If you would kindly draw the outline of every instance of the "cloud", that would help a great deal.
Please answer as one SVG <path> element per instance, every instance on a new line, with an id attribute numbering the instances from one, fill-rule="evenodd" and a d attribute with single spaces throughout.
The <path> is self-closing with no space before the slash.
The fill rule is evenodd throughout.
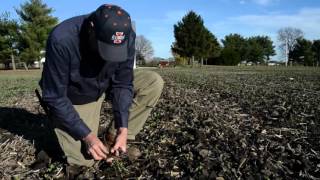
<path id="1" fill-rule="evenodd" d="M 294 14 L 285 14 L 271 13 L 264 15 L 247 15 L 236 17 L 230 18 L 231 23 L 240 24 L 247 26 L 249 26 L 254 29 L 263 29 L 267 32 L 277 31 L 278 29 L 289 26 L 297 28 L 302 29 L 309 38 L 319 36 L 320 28 L 319 24 L 320 20 L 320 8 L 305 8 Z"/>
<path id="2" fill-rule="evenodd" d="M 243 4 L 247 3 L 246 2 L 245 0 L 242 0 L 238 3 Z"/>
<path id="3" fill-rule="evenodd" d="M 277 33 L 279 29 L 286 27 L 292 27 L 301 29 L 304 33 L 305 37 L 306 38 L 311 40 L 320 39 L 320 28 L 319 24 L 320 20 L 320 8 L 302 8 L 302 9 L 292 14 L 283 13 L 275 12 L 271 12 L 263 15 L 257 14 L 251 14 L 234 17 L 229 17 L 222 21 L 216 22 L 210 25 L 210 30 L 212 31 L 217 35 L 219 39 L 223 39 L 225 35 L 232 33 L 238 33 L 246 37 L 258 35 L 266 35 L 271 37 L 277 48 L 278 46 Z M 281 54 L 278 50 L 276 58 L 274 59 L 281 59 Z"/>
<path id="4" fill-rule="evenodd" d="M 250 2 L 260 5 L 265 6 L 270 5 L 280 0 L 240 0 L 240 2 L 238 3 L 243 4 L 247 4 L 245 3 Z"/>
<path id="5" fill-rule="evenodd" d="M 274 1 L 275 0 L 253 0 L 254 3 L 262 5 L 268 5 Z"/>

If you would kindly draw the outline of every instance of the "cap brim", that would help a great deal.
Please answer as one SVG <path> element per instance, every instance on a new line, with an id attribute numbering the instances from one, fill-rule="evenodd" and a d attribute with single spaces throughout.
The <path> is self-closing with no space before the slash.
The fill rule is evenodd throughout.
<path id="1" fill-rule="evenodd" d="M 98 47 L 100 56 L 106 61 L 117 62 L 123 62 L 127 60 L 128 50 L 127 41 L 120 45 L 111 45 L 104 42 L 98 40 Z"/>

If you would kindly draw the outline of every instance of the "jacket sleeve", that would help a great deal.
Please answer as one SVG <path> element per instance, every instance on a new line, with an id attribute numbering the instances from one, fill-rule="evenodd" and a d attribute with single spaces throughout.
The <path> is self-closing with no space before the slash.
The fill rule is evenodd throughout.
<path id="1" fill-rule="evenodd" d="M 46 60 L 42 74 L 40 85 L 42 89 L 42 94 L 44 102 L 49 106 L 50 112 L 51 117 L 59 127 L 61 127 L 73 137 L 74 139 L 79 140 L 87 136 L 91 132 L 84 122 L 80 119 L 79 115 L 74 108 L 71 102 L 67 97 L 67 88 L 69 80 L 70 58 L 71 60 L 70 53 L 66 47 L 64 47 L 57 42 L 51 41 L 53 40 L 48 40 L 47 44 L 46 53 Z"/>
<path id="2" fill-rule="evenodd" d="M 119 65 L 113 77 L 112 78 L 111 90 L 112 96 L 111 95 L 112 105 L 115 121 L 115 128 L 126 127 L 127 129 L 128 125 L 129 109 L 132 103 L 133 97 L 133 68 L 135 53 L 135 38 L 136 36 L 134 32 L 132 32 L 129 42 L 128 49 L 129 49 L 128 53 L 128 57 L 126 61 L 119 64 Z"/>

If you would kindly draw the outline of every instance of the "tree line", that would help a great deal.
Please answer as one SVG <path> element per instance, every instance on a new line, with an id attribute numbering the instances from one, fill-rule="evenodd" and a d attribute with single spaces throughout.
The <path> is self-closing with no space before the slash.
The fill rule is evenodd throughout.
<path id="1" fill-rule="evenodd" d="M 304 38 L 298 38 L 295 45 L 291 51 L 289 51 L 289 62 L 291 62 L 295 64 L 298 64 L 306 66 L 319 66 L 320 64 L 320 40 L 317 40 L 311 41 Z"/>
<path id="2" fill-rule="evenodd" d="M 236 33 L 227 35 L 220 42 L 209 29 L 205 27 L 202 17 L 193 11 L 189 11 L 178 23 L 174 25 L 174 32 L 175 42 L 172 44 L 171 49 L 177 64 L 187 64 L 192 65 L 196 63 L 203 64 L 228 65 L 236 65 L 242 62 L 249 62 L 257 64 L 265 64 L 269 62 L 271 56 L 276 54 L 275 47 L 270 37 L 266 36 L 259 36 L 245 37 Z M 35 61 L 39 61 L 44 57 L 46 41 L 49 33 L 58 22 L 58 19 L 52 15 L 53 9 L 48 7 L 42 0 L 29 0 L 22 4 L 16 10 L 19 19 L 17 20 L 10 18 L 10 14 L 5 12 L 0 15 L 0 63 L 3 63 L 8 69 L 10 62 L 14 66 L 16 62 L 22 62 L 28 65 L 32 65 Z M 285 58 L 285 63 L 309 66 L 319 66 L 320 62 L 320 40 L 311 41 L 304 38 L 301 30 L 291 27 L 280 29 L 278 33 L 278 39 L 280 43 L 280 48 Z M 137 36 L 136 44 L 137 64 L 144 65 L 146 60 L 150 60 L 154 52 L 151 42 L 143 36 Z"/>
<path id="3" fill-rule="evenodd" d="M 237 65 L 241 63 L 267 64 L 272 56 L 276 55 L 275 45 L 269 36 L 260 36 L 244 37 L 237 33 L 226 35 L 220 44 L 214 34 L 209 31 L 204 25 L 202 17 L 193 11 L 189 11 L 178 23 L 174 25 L 174 32 L 175 42 L 172 44 L 171 49 L 177 64 L 192 65 L 197 61 L 200 65 L 204 64 L 221 65 Z M 320 52 L 320 40 L 311 41 L 304 38 L 301 30 L 295 28 L 287 27 L 288 28 L 283 28 L 278 31 L 278 38 L 280 45 L 280 49 L 285 58 L 285 63 L 291 62 L 291 64 L 295 64 L 309 66 L 318 66 L 320 62 L 319 54 Z"/>
<path id="4" fill-rule="evenodd" d="M 19 20 L 15 20 L 10 18 L 10 14 L 6 12 L 0 15 L 0 63 L 3 63 L 8 69 L 9 63 L 12 63 L 13 69 L 15 66 L 15 61 L 19 62 L 23 62 L 28 65 L 32 64 L 36 61 L 40 61 L 44 56 L 44 51 L 48 35 L 52 28 L 58 23 L 58 19 L 50 14 L 54 11 L 50 8 L 40 0 L 30 0 L 20 5 L 21 6 L 15 10 L 19 17 Z"/>

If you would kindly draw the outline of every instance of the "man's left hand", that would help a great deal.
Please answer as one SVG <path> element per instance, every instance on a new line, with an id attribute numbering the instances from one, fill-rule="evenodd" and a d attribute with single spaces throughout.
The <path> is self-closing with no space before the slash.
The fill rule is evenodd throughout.
<path id="1" fill-rule="evenodd" d="M 128 130 L 127 128 L 119 128 L 118 131 L 116 141 L 114 146 L 112 147 L 111 152 L 112 153 L 116 155 L 117 156 L 121 155 L 120 154 L 120 152 L 125 153 L 126 153 L 127 138 Z"/>

